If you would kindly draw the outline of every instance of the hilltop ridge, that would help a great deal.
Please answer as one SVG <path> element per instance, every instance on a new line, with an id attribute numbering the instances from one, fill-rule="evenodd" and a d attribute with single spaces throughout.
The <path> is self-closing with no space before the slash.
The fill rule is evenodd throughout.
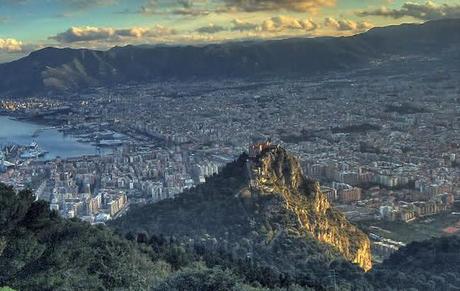
<path id="1" fill-rule="evenodd" d="M 291 228 L 309 233 L 318 240 L 335 248 L 346 258 L 352 262 L 357 264 L 366 271 L 370 270 L 372 266 L 370 250 L 370 242 L 367 236 L 355 226 L 348 222 L 345 216 L 331 206 L 325 195 L 321 192 L 319 183 L 305 178 L 302 173 L 298 160 L 281 147 L 266 144 L 261 146 L 262 150 L 255 158 L 247 160 L 251 175 L 250 187 L 252 195 L 279 195 L 283 203 L 282 207 L 294 214 L 296 218 Z M 276 216 L 277 209 L 271 208 L 267 210 Z"/>
<path id="2" fill-rule="evenodd" d="M 303 177 L 300 166 L 296 158 L 280 147 L 267 145 L 257 154 L 242 154 L 238 160 L 224 168 L 221 174 L 211 178 L 204 184 L 189 192 L 184 193 L 173 199 L 131 210 L 127 215 L 113 222 L 112 226 L 126 232 L 146 232 L 150 234 L 160 234 L 186 240 L 199 240 L 213 238 L 217 243 L 240 244 L 237 248 L 227 250 L 245 255 L 249 253 L 257 259 L 268 263 L 264 257 L 268 253 L 272 254 L 266 257 L 274 256 L 273 245 L 281 245 L 293 240 L 308 244 L 309 248 L 316 249 L 317 254 L 321 253 L 324 257 L 320 259 L 323 263 L 342 257 L 366 270 L 371 268 L 370 242 L 366 235 L 346 220 L 344 216 L 332 208 L 324 195 L 319 189 L 319 184 Z M 306 253 L 302 253 L 303 260 L 307 261 L 311 260 Z M 283 260 L 288 254 L 282 256 L 276 254 L 277 260 Z M 242 241 L 249 245 L 242 249 Z M 286 268 L 290 262 L 285 261 Z"/>

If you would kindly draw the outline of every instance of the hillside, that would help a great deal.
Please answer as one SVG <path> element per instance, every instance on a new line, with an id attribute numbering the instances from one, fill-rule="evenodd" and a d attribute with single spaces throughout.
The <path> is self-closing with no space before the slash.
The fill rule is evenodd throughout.
<path id="1" fill-rule="evenodd" d="M 78 92 L 93 86 L 108 86 L 130 82 L 150 82 L 161 79 L 236 78 L 267 77 L 267 76 L 302 77 L 333 70 L 346 70 L 367 65 L 371 62 L 393 56 L 434 56 L 441 57 L 446 52 L 451 61 L 459 62 L 458 46 L 460 42 L 460 20 L 436 20 L 421 25 L 409 24 L 373 29 L 365 33 L 351 37 L 307 38 L 266 41 L 252 41 L 215 44 L 203 46 L 136 46 L 116 47 L 107 51 L 97 51 L 85 49 L 68 49 L 46 48 L 32 53 L 28 56 L 16 61 L 0 65 L 0 95 L 19 95 L 64 92 Z M 453 53 L 455 60 L 451 58 Z"/>
<path id="2" fill-rule="evenodd" d="M 456 236 L 451 237 L 435 238 L 420 242 L 414 242 L 402 248 L 397 252 L 393 254 L 373 271 L 370 277 L 373 280 L 375 288 L 380 289 L 391 287 L 400 290 L 407 290 L 411 288 L 416 288 L 419 290 L 459 290 L 460 286 L 459 268 L 460 260 L 460 256 L 458 251 L 460 246 L 460 238 Z"/>
<path id="3" fill-rule="evenodd" d="M 34 196 L 28 191 L 23 191 L 17 194 L 9 188 L 0 183 L 0 286 L 10 286 L 17 290 L 67 290 L 71 289 L 90 290 L 113 290 L 117 288 L 130 288 L 139 290 L 153 285 L 168 274 L 168 263 L 154 262 L 149 257 L 148 252 L 143 252 L 132 243 L 115 235 L 105 227 L 92 227 L 77 220 L 63 220 L 54 212 L 49 212 L 49 205 L 42 201 L 34 202 Z"/>
<path id="4" fill-rule="evenodd" d="M 346 269 L 359 278 L 364 274 L 357 266 L 368 271 L 371 267 L 370 242 L 366 235 L 346 220 L 344 216 L 330 206 L 326 198 L 319 190 L 319 186 L 316 182 L 307 180 L 303 177 L 298 161 L 281 147 L 271 146 L 262 151 L 257 157 L 251 158 L 244 154 L 236 161 L 226 166 L 219 175 L 212 177 L 204 184 L 171 200 L 162 201 L 156 204 L 131 209 L 124 217 L 112 222 L 110 226 L 125 234 L 143 233 L 147 237 L 153 235 L 174 238 L 189 248 L 195 248 L 200 245 L 213 246 L 236 260 L 250 259 L 256 264 L 270 269 L 280 277 L 291 277 L 294 273 L 298 278 L 291 278 L 293 284 L 308 280 L 313 286 L 323 284 L 317 278 L 319 274 L 329 273 L 331 264 L 338 266 L 337 270 Z"/>
<path id="5" fill-rule="evenodd" d="M 7 286 L 20 290 L 174 290 L 209 291 L 330 290 L 456 290 L 460 287 L 458 265 L 460 261 L 458 237 L 439 238 L 410 244 L 394 254 L 387 260 L 366 273 L 350 262 L 355 256 L 343 257 L 344 250 L 333 246 L 338 240 L 320 239 L 330 229 L 334 229 L 339 222 L 341 229 L 329 235 L 358 248 L 365 245 L 366 238 L 326 204 L 316 190 L 316 184 L 301 177 L 296 168 L 296 160 L 282 149 L 275 148 L 256 159 L 248 159 L 247 154 L 226 166 L 221 173 L 197 188 L 181 195 L 176 199 L 134 209 L 125 217 L 112 223 L 111 229 L 101 225 L 93 226 L 75 219 L 65 220 L 49 210 L 49 205 L 42 201 L 35 201 L 30 191 L 16 192 L 0 183 L 0 290 L 11 290 Z"/>
<path id="6" fill-rule="evenodd" d="M 239 197 L 234 197 L 234 188 L 248 181 L 242 173 L 246 166 L 244 155 L 241 159 L 227 166 L 223 176 L 216 176 L 214 181 L 199 187 L 202 194 L 182 196 L 191 197 L 190 201 L 181 200 L 161 202 L 156 206 L 159 224 L 155 225 L 147 218 L 139 220 L 138 225 L 134 225 L 133 216 L 140 217 L 146 213 L 135 210 L 123 221 L 133 227 L 131 232 L 127 231 L 123 238 L 104 226 L 91 226 L 76 219 L 64 220 L 49 209 L 49 205 L 42 201 L 34 202 L 34 198 L 30 191 L 15 192 L 10 188 L 0 184 L 0 286 L 9 286 L 17 290 L 110 290 L 119 289 L 143 290 L 150 288 L 157 290 L 264 290 L 278 287 L 283 288 L 294 287 L 300 290 L 322 290 L 330 283 L 329 276 L 331 268 L 337 270 L 337 282 L 345 282 L 350 279 L 358 286 L 367 286 L 363 271 L 344 260 L 338 251 L 322 243 L 300 230 L 289 213 L 279 213 L 278 217 L 264 218 L 265 225 L 259 225 L 262 221 L 257 219 L 253 220 L 246 213 L 256 206 L 244 206 Z M 177 228 L 160 231 L 160 225 L 176 223 Z M 122 232 L 121 224 L 116 221 L 112 226 Z M 291 223 L 292 229 L 283 229 L 285 223 Z M 278 225 L 272 225 L 275 219 L 281 219 Z M 140 229 L 149 228 L 148 233 Z M 277 205 L 275 200 L 270 205 Z M 273 216 L 277 210 L 273 209 Z"/>

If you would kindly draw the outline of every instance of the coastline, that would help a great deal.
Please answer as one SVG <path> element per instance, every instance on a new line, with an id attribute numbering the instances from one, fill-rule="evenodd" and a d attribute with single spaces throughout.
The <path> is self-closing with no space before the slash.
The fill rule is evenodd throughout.
<path id="1" fill-rule="evenodd" d="M 73 138 L 80 143 L 85 144 L 89 144 L 97 148 L 105 148 L 114 149 L 122 145 L 124 140 L 123 139 L 112 137 L 120 133 L 114 131 L 111 137 L 109 133 L 107 139 L 101 138 L 96 135 L 94 131 L 84 130 L 77 130 L 70 126 L 61 123 L 56 120 L 43 118 L 42 116 L 47 116 L 47 114 L 43 115 L 33 116 L 29 114 L 21 112 L 9 112 L 4 110 L 0 110 L 0 117 L 2 116 L 14 120 L 21 122 L 26 122 L 36 124 L 41 126 L 48 127 L 45 129 L 54 129 L 60 132 L 65 136 L 69 136 Z"/>
<path id="2" fill-rule="evenodd" d="M 113 151 L 109 148 L 103 149 L 96 144 L 92 139 L 83 140 L 78 132 L 65 131 L 62 127 L 53 126 L 48 123 L 37 123 L 34 119 L 26 118 L 18 118 L 18 115 L 0 114 L 0 119 L 3 119 L 4 121 L 0 128 L 1 132 L 0 137 L 3 141 L 3 145 L 14 144 L 20 147 L 22 152 L 26 151 L 26 147 L 35 140 L 43 152 L 48 152 L 42 157 L 32 158 L 37 161 L 52 160 L 58 158 L 68 159 L 73 158 L 77 158 L 85 156 L 94 156 L 111 154 Z M 15 127 L 17 127 L 18 134 L 15 135 Z M 16 153 L 16 158 L 18 158 L 20 153 Z M 11 123 L 7 122 L 5 119 L 11 120 Z M 2 125 L 6 126 L 2 129 Z"/>

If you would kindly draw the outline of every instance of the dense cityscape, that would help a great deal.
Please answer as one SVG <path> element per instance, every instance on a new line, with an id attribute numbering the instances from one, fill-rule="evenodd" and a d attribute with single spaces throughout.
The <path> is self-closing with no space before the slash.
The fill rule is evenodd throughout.
<path id="1" fill-rule="evenodd" d="M 460 0 L 93 0 L 0 0 L 0 291 L 70 290 L 233 291 L 385 291 L 460 290 L 460 45 Z"/>
<path id="2" fill-rule="evenodd" d="M 52 126 L 85 142 L 110 150 L 83 157 L 47 160 L 25 155 L 34 145 L 3 145 L 0 181 L 18 188 L 33 187 L 39 198 L 49 201 L 51 208 L 57 210 L 65 217 L 79 217 L 91 223 L 102 223 L 123 214 L 132 204 L 144 204 L 170 198 L 203 182 L 257 141 L 270 140 L 287 148 L 301 158 L 304 174 L 321 181 L 323 193 L 353 221 L 381 221 L 410 223 L 437 214 L 454 212 L 455 201 L 459 198 L 460 132 L 458 96 L 459 72 L 440 73 L 434 77 L 420 73 L 396 73 L 385 78 L 371 77 L 362 70 L 349 73 L 338 73 L 311 80 L 249 81 L 194 82 L 123 86 L 110 89 L 98 89 L 84 94 L 43 99 L 2 100 L 2 112 L 7 115 L 39 122 L 44 128 Z M 371 237 L 382 256 L 386 256 L 404 243 L 373 232 Z M 460 229 L 457 223 L 442 230 L 447 233 L 457 233 Z M 377 65 L 369 70 L 378 71 L 386 67 Z"/>

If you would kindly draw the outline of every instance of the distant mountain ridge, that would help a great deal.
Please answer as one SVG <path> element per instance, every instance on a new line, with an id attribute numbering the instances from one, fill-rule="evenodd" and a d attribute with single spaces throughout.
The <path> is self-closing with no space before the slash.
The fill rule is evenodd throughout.
<path id="1" fill-rule="evenodd" d="M 427 22 L 423 24 L 406 24 L 372 29 L 365 33 L 348 37 L 297 38 L 281 40 L 236 42 L 201 46 L 136 46 L 116 47 L 106 51 L 83 49 L 66 49 L 47 48 L 33 52 L 28 56 L 16 61 L 0 65 L 0 95 L 20 95 L 64 92 L 76 92 L 94 86 L 108 86 L 130 82 L 150 82 L 160 79 L 233 78 L 239 78 L 273 76 L 306 76 L 327 71 L 354 68 L 368 64 L 372 61 L 391 55 L 438 55 L 446 51 L 458 51 L 460 40 L 460 19 L 447 19 Z"/>

